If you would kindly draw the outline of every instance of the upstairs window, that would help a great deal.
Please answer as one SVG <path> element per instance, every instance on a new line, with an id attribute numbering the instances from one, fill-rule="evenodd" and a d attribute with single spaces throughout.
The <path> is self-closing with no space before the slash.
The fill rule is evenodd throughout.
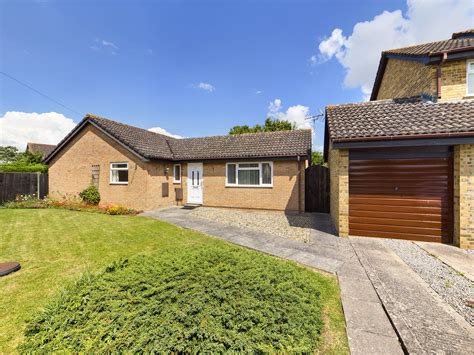
<path id="1" fill-rule="evenodd" d="M 180 183 L 181 181 L 181 164 L 175 164 L 173 168 L 173 182 L 176 183 Z"/>
<path id="2" fill-rule="evenodd" d="M 271 187 L 273 183 L 273 164 L 270 162 L 245 163 L 227 163 L 226 168 L 226 186 L 258 187 Z"/>
<path id="3" fill-rule="evenodd" d="M 468 61 L 467 64 L 467 95 L 470 96 L 474 96 L 474 61 Z"/>
<path id="4" fill-rule="evenodd" d="M 111 163 L 110 166 L 110 183 L 113 184 L 128 184 L 128 163 L 126 162 L 123 162 L 119 163 Z"/>

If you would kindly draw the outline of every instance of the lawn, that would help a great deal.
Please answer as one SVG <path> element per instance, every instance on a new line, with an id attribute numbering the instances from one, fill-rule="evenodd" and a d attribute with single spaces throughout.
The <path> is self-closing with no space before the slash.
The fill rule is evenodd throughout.
<path id="1" fill-rule="evenodd" d="M 0 261 L 17 260 L 23 265 L 20 271 L 0 279 L 0 353 L 14 352 L 22 342 L 22 350 L 27 351 L 41 345 L 46 350 L 65 348 L 114 350 L 139 349 L 178 349 L 180 343 L 196 349 L 201 343 L 207 349 L 251 349 L 253 343 L 256 349 L 310 349 L 326 353 L 348 353 L 344 321 L 336 278 L 317 273 L 292 263 L 232 245 L 205 235 L 144 217 L 116 216 L 54 209 L 34 210 L 16 210 L 0 209 Z"/>

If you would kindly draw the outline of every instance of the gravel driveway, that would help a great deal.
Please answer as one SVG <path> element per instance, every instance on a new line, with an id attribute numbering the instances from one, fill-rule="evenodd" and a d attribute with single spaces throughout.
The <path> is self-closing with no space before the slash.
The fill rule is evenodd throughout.
<path id="1" fill-rule="evenodd" d="M 192 215 L 209 220 L 238 227 L 246 228 L 271 234 L 285 238 L 307 242 L 309 241 L 310 232 L 312 225 L 312 218 L 311 214 L 286 214 L 282 212 L 229 209 L 221 208 L 200 207 L 192 211 Z"/>

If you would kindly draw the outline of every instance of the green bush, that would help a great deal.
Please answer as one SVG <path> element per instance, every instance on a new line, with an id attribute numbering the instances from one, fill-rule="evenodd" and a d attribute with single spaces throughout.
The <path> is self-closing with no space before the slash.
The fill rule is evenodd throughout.
<path id="1" fill-rule="evenodd" d="M 89 185 L 88 187 L 81 192 L 79 194 L 83 201 L 89 204 L 94 205 L 98 205 L 100 201 L 100 194 L 97 188 L 93 185 Z"/>
<path id="2" fill-rule="evenodd" d="M 28 323 L 25 333 L 25 341 L 18 349 L 21 353 L 61 351 L 110 353 L 119 352 L 207 353 L 232 351 L 255 352 L 302 352 L 315 353 L 320 343 L 323 326 L 320 293 L 329 283 L 313 272 L 296 265 L 254 252 L 224 244 L 219 246 L 163 251 L 157 256 L 140 256 L 114 263 L 103 272 L 96 275 L 86 274 L 77 282 L 67 288 Z"/>
<path id="3" fill-rule="evenodd" d="M 0 172 L 34 172 L 47 173 L 48 171 L 48 166 L 43 164 L 32 164 L 22 161 L 17 161 L 19 162 L 14 162 L 10 163 L 0 164 Z"/>

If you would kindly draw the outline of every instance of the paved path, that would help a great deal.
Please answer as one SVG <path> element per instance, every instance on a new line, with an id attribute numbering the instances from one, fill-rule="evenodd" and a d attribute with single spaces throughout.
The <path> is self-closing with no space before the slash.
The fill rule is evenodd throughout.
<path id="1" fill-rule="evenodd" d="M 341 296 L 350 348 L 352 354 L 403 354 L 403 349 L 410 353 L 467 353 L 474 348 L 474 337 L 472 327 L 444 302 L 422 279 L 389 248 L 376 238 L 339 238 L 331 234 L 331 224 L 327 215 L 314 215 L 320 230 L 312 230 L 309 242 L 305 243 L 250 230 L 217 223 L 189 215 L 191 211 L 179 208 L 170 208 L 157 211 L 147 212 L 142 215 L 160 219 L 177 225 L 206 233 L 234 243 L 297 262 L 338 276 L 341 290 Z"/>
<path id="2" fill-rule="evenodd" d="M 389 248 L 380 239 L 355 237 L 350 239 L 353 246 L 376 291 L 409 353 L 422 353 L 429 352 L 465 354 L 472 353 L 474 346 L 474 331 L 471 325 L 467 322 L 446 303 L 422 280 L 420 276 L 405 263 Z"/>
<path id="3" fill-rule="evenodd" d="M 416 242 L 420 247 L 430 254 L 436 257 L 449 266 L 454 269 L 464 274 L 465 277 L 474 282 L 474 254 L 468 254 L 464 251 L 456 247 L 449 245 L 437 243 L 421 242 Z"/>

